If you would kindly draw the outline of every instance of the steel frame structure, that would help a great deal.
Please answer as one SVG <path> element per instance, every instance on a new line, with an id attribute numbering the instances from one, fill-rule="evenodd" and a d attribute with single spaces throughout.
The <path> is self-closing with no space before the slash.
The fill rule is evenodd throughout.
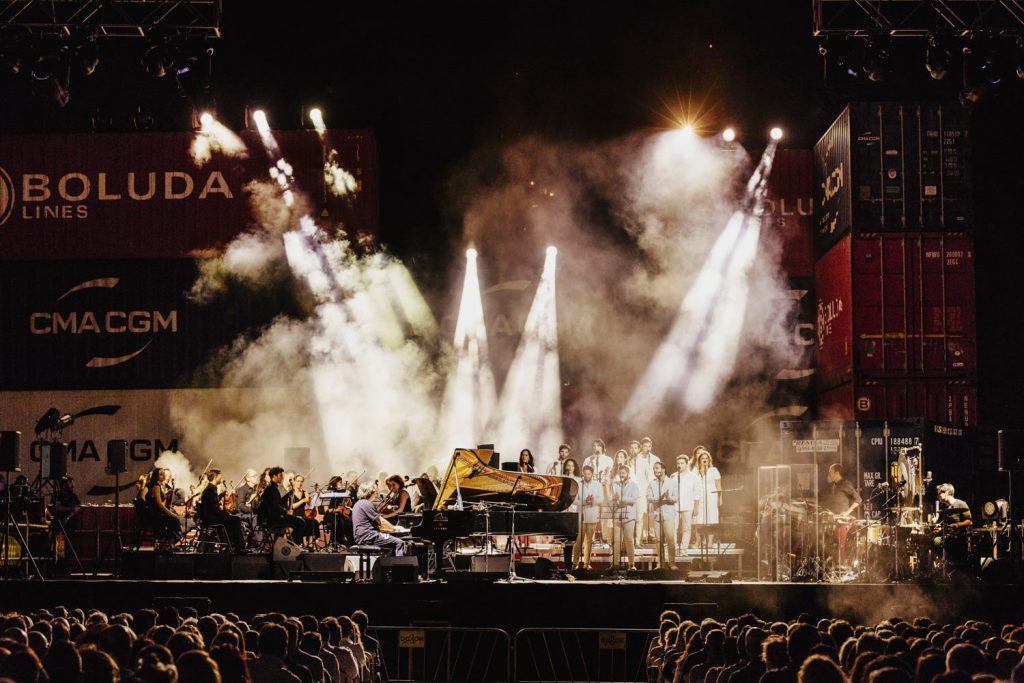
<path id="1" fill-rule="evenodd" d="M 220 38 L 221 0 L 0 0 L 0 29 L 10 27 L 28 35 L 62 38 L 76 33 L 87 32 L 99 38 L 150 38 L 157 34 L 161 37 L 172 35 L 187 38 Z"/>
<path id="2" fill-rule="evenodd" d="M 813 0 L 813 35 L 823 37 L 835 35 L 867 37 L 883 35 L 896 36 L 924 36 L 935 34 L 964 37 L 979 34 L 991 36 L 1024 36 L 1024 0 Z"/>

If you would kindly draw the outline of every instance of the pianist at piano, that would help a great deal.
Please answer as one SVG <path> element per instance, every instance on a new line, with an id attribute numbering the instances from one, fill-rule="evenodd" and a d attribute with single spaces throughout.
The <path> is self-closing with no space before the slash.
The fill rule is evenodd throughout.
<path id="1" fill-rule="evenodd" d="M 396 556 L 404 556 L 405 548 L 405 542 L 388 532 L 396 532 L 396 527 L 385 519 L 371 500 L 376 494 L 375 484 L 367 482 L 359 486 L 358 493 L 358 500 L 353 507 L 352 512 L 353 536 L 357 545 L 373 545 L 393 549 Z"/>

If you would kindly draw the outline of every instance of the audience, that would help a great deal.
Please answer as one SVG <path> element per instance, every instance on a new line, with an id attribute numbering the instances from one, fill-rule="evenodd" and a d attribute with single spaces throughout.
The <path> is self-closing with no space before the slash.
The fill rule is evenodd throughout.
<path id="1" fill-rule="evenodd" d="M 842 619 L 813 620 L 808 614 L 789 622 L 767 622 L 750 613 L 723 622 L 708 618 L 698 622 L 683 619 L 670 609 L 661 614 L 657 632 L 647 650 L 648 682 L 657 683 L 974 683 L 997 682 L 1024 683 L 1024 626 L 1008 625 L 997 627 L 982 621 L 969 620 L 961 624 L 938 624 L 924 617 L 908 621 L 896 617 L 871 625 L 854 625 Z"/>
<path id="2" fill-rule="evenodd" d="M 59 608 L 35 611 L 30 616 L 16 613 L 0 614 L 0 680 L 4 683 L 221 683 L 371 683 L 379 680 L 380 644 L 362 634 L 369 624 L 366 613 L 317 620 L 314 616 L 290 617 L 278 612 L 257 615 L 247 623 L 235 614 L 198 615 L 193 608 L 140 609 L 131 614 L 106 615 L 102 611 Z"/>

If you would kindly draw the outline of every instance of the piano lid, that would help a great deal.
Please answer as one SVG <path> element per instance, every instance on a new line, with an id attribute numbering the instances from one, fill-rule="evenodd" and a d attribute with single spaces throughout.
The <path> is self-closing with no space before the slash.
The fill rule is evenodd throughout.
<path id="1" fill-rule="evenodd" d="M 457 503 L 459 490 L 464 504 L 475 502 L 508 502 L 522 505 L 526 509 L 542 511 L 564 511 L 571 505 L 577 494 L 577 483 L 572 477 L 532 474 L 496 469 L 488 466 L 492 454 L 491 450 L 456 449 L 442 479 L 433 509 L 444 510 Z"/>

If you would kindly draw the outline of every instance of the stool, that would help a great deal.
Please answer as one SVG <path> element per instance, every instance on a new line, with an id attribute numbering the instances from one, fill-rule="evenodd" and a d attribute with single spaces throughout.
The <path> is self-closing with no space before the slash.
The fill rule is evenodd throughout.
<path id="1" fill-rule="evenodd" d="M 350 552 L 354 552 L 358 554 L 359 560 L 359 568 L 357 577 L 357 581 L 364 582 L 372 581 L 373 578 L 371 570 L 371 557 L 379 557 L 392 556 L 394 551 L 390 548 L 385 548 L 373 545 L 354 545 L 349 547 Z"/>

